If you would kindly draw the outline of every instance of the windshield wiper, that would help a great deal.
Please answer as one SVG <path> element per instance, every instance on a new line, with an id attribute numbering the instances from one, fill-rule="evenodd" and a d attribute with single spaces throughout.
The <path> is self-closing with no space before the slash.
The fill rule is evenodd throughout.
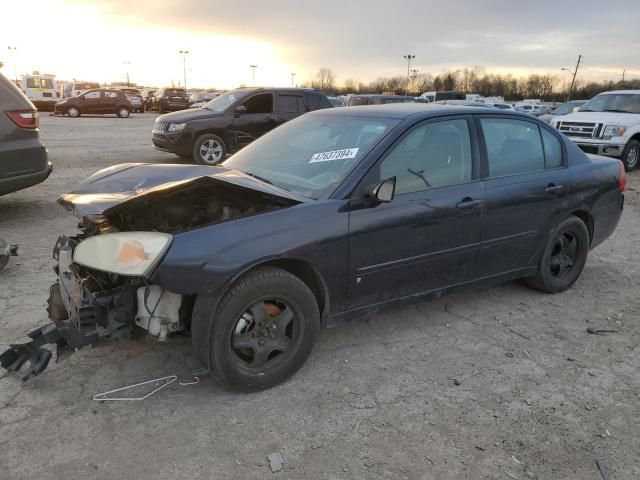
<path id="1" fill-rule="evenodd" d="M 631 112 L 626 110 L 614 109 L 606 109 L 602 110 L 605 112 L 609 112 L 626 113 L 633 113 Z"/>
<path id="2" fill-rule="evenodd" d="M 595 110 L 587 109 L 580 109 L 579 112 L 592 112 Z"/>
<path id="3" fill-rule="evenodd" d="M 277 187 L 287 191 L 291 191 L 291 190 L 276 184 L 270 180 L 258 175 L 251 172 L 243 171 L 241 171 L 247 175 L 257 179 L 263 182 Z"/>

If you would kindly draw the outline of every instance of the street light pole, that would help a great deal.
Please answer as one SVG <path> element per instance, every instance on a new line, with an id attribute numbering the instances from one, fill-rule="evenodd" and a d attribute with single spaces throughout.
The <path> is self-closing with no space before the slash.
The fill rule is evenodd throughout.
<path id="1" fill-rule="evenodd" d="M 293 89 L 294 85 L 294 79 L 296 75 L 296 73 L 291 73 L 291 86 Z"/>
<path id="2" fill-rule="evenodd" d="M 127 87 L 130 87 L 129 68 L 130 64 L 132 64 L 128 61 L 124 61 L 123 64 L 125 65 L 126 71 L 126 77 Z"/>
<path id="3" fill-rule="evenodd" d="M 252 85 L 255 86 L 255 73 L 257 66 L 258 65 L 252 64 L 249 66 L 252 70 Z"/>
<path id="4" fill-rule="evenodd" d="M 12 56 L 14 71 L 14 76 L 16 85 L 18 82 L 17 70 L 16 59 L 16 53 L 17 47 L 13 46 L 15 47 L 8 46 L 8 49 Z"/>
<path id="5" fill-rule="evenodd" d="M 179 54 L 181 54 L 183 58 L 183 79 L 184 87 L 185 93 L 187 89 L 186 72 L 186 56 L 191 52 L 187 50 L 181 50 L 180 49 Z"/>
<path id="6" fill-rule="evenodd" d="M 412 87 L 415 87 L 415 81 L 417 77 L 419 70 L 414 68 L 415 69 L 411 69 L 411 75 Z"/>
<path id="7" fill-rule="evenodd" d="M 407 97 L 409 93 L 409 85 L 410 71 L 410 67 L 412 59 L 415 59 L 415 55 L 409 54 L 403 56 L 403 58 L 407 60 L 407 78 L 406 93 Z"/>

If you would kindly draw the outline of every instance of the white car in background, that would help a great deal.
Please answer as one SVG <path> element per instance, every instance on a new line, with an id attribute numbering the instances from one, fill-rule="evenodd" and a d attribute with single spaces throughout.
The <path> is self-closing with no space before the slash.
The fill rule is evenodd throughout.
<path id="1" fill-rule="evenodd" d="M 566 135 L 584 151 L 590 153 L 619 158 L 624 164 L 627 171 L 633 170 L 638 167 L 640 159 L 640 90 L 619 90 L 604 92 L 597 95 L 583 105 L 579 111 L 553 119 L 551 125 Z"/>

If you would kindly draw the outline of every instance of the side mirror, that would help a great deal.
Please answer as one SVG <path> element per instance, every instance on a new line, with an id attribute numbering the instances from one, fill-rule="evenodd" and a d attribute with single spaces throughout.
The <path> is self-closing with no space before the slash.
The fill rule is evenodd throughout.
<path id="1" fill-rule="evenodd" d="M 246 106 L 242 105 L 239 106 L 235 108 L 235 114 L 239 116 L 239 115 L 244 114 L 248 111 L 247 110 Z"/>
<path id="2" fill-rule="evenodd" d="M 575 107 L 572 109 L 572 113 L 574 113 L 580 111 L 580 107 Z"/>
<path id="3" fill-rule="evenodd" d="M 371 188 L 371 189 L 367 197 L 374 201 L 386 203 L 392 201 L 394 197 L 396 184 L 396 176 L 383 180 Z"/>

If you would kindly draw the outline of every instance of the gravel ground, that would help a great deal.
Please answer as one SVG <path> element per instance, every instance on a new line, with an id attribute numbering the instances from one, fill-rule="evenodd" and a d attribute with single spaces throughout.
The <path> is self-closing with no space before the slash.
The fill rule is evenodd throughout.
<path id="1" fill-rule="evenodd" d="M 538 293 L 517 282 L 449 297 L 352 322 L 324 331 L 310 360 L 290 381 L 263 393 L 232 394 L 208 379 L 191 386 L 174 385 L 142 402 L 93 402 L 92 395 L 136 382 L 174 374 L 188 376 L 189 340 L 183 337 L 161 344 L 148 340 L 132 341 L 111 347 L 83 350 L 23 385 L 17 375 L 0 374 L 0 478 L 8 480 L 46 478 L 113 479 L 237 478 L 400 479 L 627 479 L 640 477 L 640 337 L 639 320 L 640 180 L 640 172 L 630 174 L 624 216 L 614 236 L 590 254 L 586 268 L 574 288 L 557 296 Z M 129 118 L 42 118 L 42 135 L 56 170 L 44 184 L 0 198 L 0 238 L 20 245 L 20 254 L 0 275 L 0 350 L 12 342 L 26 341 L 24 333 L 47 323 L 45 309 L 48 287 L 53 281 L 51 250 L 59 233 L 74 233 L 76 220 L 54 202 L 58 195 L 98 169 L 122 162 L 178 162 L 179 158 L 152 150 L 149 137 L 154 115 L 142 114 Z M 587 334 L 588 326 L 616 331 L 605 335 Z M 271 472 L 282 457 L 282 471 Z"/>

